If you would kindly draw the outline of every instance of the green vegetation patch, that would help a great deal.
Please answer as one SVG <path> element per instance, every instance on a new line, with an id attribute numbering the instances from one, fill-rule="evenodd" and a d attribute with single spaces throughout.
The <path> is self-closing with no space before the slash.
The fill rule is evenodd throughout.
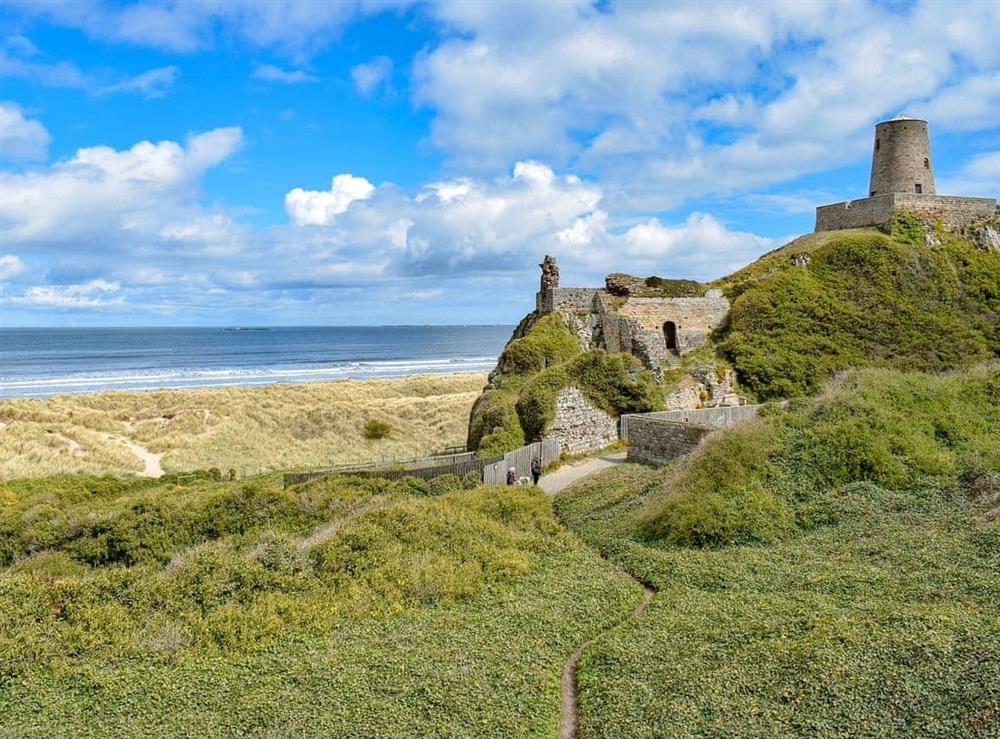
<path id="1" fill-rule="evenodd" d="M 420 483 L 429 489 L 414 490 L 409 482 L 329 476 L 283 490 L 275 476 L 244 484 L 200 480 L 189 485 L 90 478 L 21 481 L 0 486 L 0 539 L 5 558 L 0 580 L 0 714 L 22 736 L 189 735 L 238 736 L 267 733 L 326 736 L 377 733 L 382 736 L 554 735 L 559 715 L 559 675 L 567 653 L 629 609 L 639 593 L 636 584 L 561 530 L 552 517 L 550 500 L 535 487 L 464 489 L 453 476 Z"/>
<path id="2" fill-rule="evenodd" d="M 663 409 L 663 392 L 637 358 L 624 354 L 610 354 L 603 350 L 592 350 L 570 361 L 548 369 L 531 378 L 522 389 L 516 404 L 516 410 L 526 440 L 535 441 L 543 437 L 554 417 L 556 396 L 565 386 L 574 385 L 598 408 L 616 417 L 624 413 L 636 413 Z"/>
<path id="3" fill-rule="evenodd" d="M 559 517 L 569 528 L 659 592 L 643 616 L 600 638 L 583 654 L 579 675 L 582 737 L 653 736 L 843 736 L 846 726 L 859 735 L 991 737 L 1000 719 L 994 686 L 1000 681 L 1000 627 L 995 614 L 1000 595 L 1000 454 L 997 438 L 1000 376 L 994 367 L 940 378 L 878 370 L 855 373 L 817 400 L 763 419 L 761 424 L 719 433 L 690 462 L 667 470 L 627 464 L 577 485 L 555 499 Z M 708 540 L 755 543 L 695 547 L 696 533 L 727 528 L 726 535 Z M 755 529 L 773 502 L 781 506 L 770 528 Z M 770 494 L 769 505 L 749 504 L 755 490 Z M 667 514 L 672 497 L 680 496 L 686 510 Z M 697 513 L 694 490 L 707 501 Z M 741 518 L 736 503 L 751 509 Z M 713 484 L 722 486 L 720 507 Z M 702 522 L 691 527 L 684 515 Z"/>
<path id="4" fill-rule="evenodd" d="M 923 229 L 899 213 L 892 236 L 872 230 L 833 232 L 797 240 L 721 282 L 734 302 L 728 321 L 719 334 L 721 350 L 737 369 L 741 383 L 761 398 L 788 397 L 814 393 L 836 371 L 855 366 L 884 366 L 925 371 L 961 367 L 1000 355 L 1000 259 L 941 230 L 926 244 Z"/>
<path id="5" fill-rule="evenodd" d="M 645 278 L 644 283 L 647 290 L 641 291 L 636 295 L 646 297 L 703 297 L 707 286 L 694 280 L 661 278 L 656 275 Z"/>
<path id="6" fill-rule="evenodd" d="M 564 387 L 574 384 L 598 407 L 615 416 L 628 412 L 639 412 L 661 408 L 664 394 L 638 360 L 626 354 L 612 355 L 603 350 L 582 351 L 577 338 L 557 312 L 543 315 L 531 314 L 520 325 L 501 356 L 498 365 L 499 370 L 473 408 L 470 420 L 469 448 L 478 450 L 481 456 L 501 454 L 524 444 L 541 438 L 553 418 L 556 394 Z"/>
<path id="7" fill-rule="evenodd" d="M 491 383 L 476 402 L 471 412 L 467 448 L 478 451 L 483 456 L 500 454 L 523 445 L 525 438 L 515 407 L 519 392 L 528 379 L 550 367 L 564 363 L 581 353 L 579 342 L 558 313 L 541 314 L 531 313 L 523 320 L 498 360 L 498 373 L 491 378 Z"/>
<path id="8" fill-rule="evenodd" d="M 851 493 L 860 483 L 865 496 L 878 489 L 891 499 L 897 491 L 921 485 L 949 485 L 980 470 L 1000 472 L 1000 371 L 994 366 L 941 375 L 880 370 L 853 371 L 833 382 L 819 398 L 794 403 L 786 410 L 767 408 L 763 418 L 713 434 L 694 453 L 664 473 L 660 495 L 652 497 L 641 524 L 648 535 L 672 545 L 713 546 L 751 542 L 769 542 L 793 532 L 838 522 L 842 517 L 862 514 L 868 504 Z"/>

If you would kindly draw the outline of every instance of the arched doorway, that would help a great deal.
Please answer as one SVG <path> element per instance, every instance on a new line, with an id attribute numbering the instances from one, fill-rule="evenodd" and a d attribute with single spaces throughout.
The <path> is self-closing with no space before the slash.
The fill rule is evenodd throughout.
<path id="1" fill-rule="evenodd" d="M 677 333 L 677 325 L 672 321 L 665 322 L 663 327 L 666 349 L 675 353 L 678 353 Z"/>

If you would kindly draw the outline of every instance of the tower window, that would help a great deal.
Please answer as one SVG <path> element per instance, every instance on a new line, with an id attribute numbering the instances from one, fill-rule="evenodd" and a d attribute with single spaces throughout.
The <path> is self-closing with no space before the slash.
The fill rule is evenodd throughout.
<path id="1" fill-rule="evenodd" d="M 922 184 L 920 183 L 916 183 L 915 186 L 915 192 L 919 194 L 922 193 Z"/>
<path id="2" fill-rule="evenodd" d="M 880 140 L 877 138 L 876 137 L 875 144 L 875 150 L 878 151 L 880 147 Z"/>
<path id="3" fill-rule="evenodd" d="M 925 169 L 929 169 L 929 158 L 924 157 L 924 165 Z"/>

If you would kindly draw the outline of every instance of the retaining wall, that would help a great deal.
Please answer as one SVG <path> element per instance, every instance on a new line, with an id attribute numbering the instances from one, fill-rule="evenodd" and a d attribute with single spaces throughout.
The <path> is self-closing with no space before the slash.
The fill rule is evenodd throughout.
<path id="1" fill-rule="evenodd" d="M 628 460 L 653 464 L 666 464 L 681 456 L 690 453 L 704 437 L 714 431 L 712 427 L 697 425 L 685 422 L 660 419 L 636 415 L 629 419 L 629 431 Z"/>

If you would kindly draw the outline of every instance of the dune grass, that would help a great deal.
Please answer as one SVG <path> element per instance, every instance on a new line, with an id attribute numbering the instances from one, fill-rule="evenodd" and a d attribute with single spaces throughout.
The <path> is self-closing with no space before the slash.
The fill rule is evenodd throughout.
<path id="1" fill-rule="evenodd" d="M 285 490 L 274 475 L 247 482 L 119 480 L 76 476 L 0 484 L 0 697 L 3 731 L 22 736 L 192 735 L 553 736 L 559 719 L 559 670 L 575 643 L 596 633 L 638 598 L 638 586 L 557 526 L 547 497 L 536 488 L 459 488 L 428 495 L 411 482 L 325 477 Z"/>
<path id="2" fill-rule="evenodd" d="M 580 670 L 581 737 L 724 736 L 916 736 L 991 737 L 1000 721 L 995 687 L 1000 681 L 1000 483 L 1000 376 L 993 367 L 940 376 L 867 369 L 840 379 L 821 396 L 749 426 L 716 433 L 687 461 L 662 469 L 628 464 L 580 484 L 555 499 L 561 522 L 659 592 L 642 618 L 600 639 L 584 655 Z"/>
<path id="3" fill-rule="evenodd" d="M 240 475 L 270 470 L 338 464 L 380 457 L 405 459 L 464 444 L 469 411 L 486 380 L 480 373 L 462 373 L 385 379 L 227 388 L 138 392 L 110 392 L 0 401 L 0 479 L 67 474 L 129 474 L 141 471 L 141 461 L 115 437 L 129 439 L 162 456 L 161 464 L 167 472 L 215 468 L 225 473 L 234 468 Z M 381 438 L 366 438 L 365 427 L 371 423 L 388 425 L 389 433 Z"/>

